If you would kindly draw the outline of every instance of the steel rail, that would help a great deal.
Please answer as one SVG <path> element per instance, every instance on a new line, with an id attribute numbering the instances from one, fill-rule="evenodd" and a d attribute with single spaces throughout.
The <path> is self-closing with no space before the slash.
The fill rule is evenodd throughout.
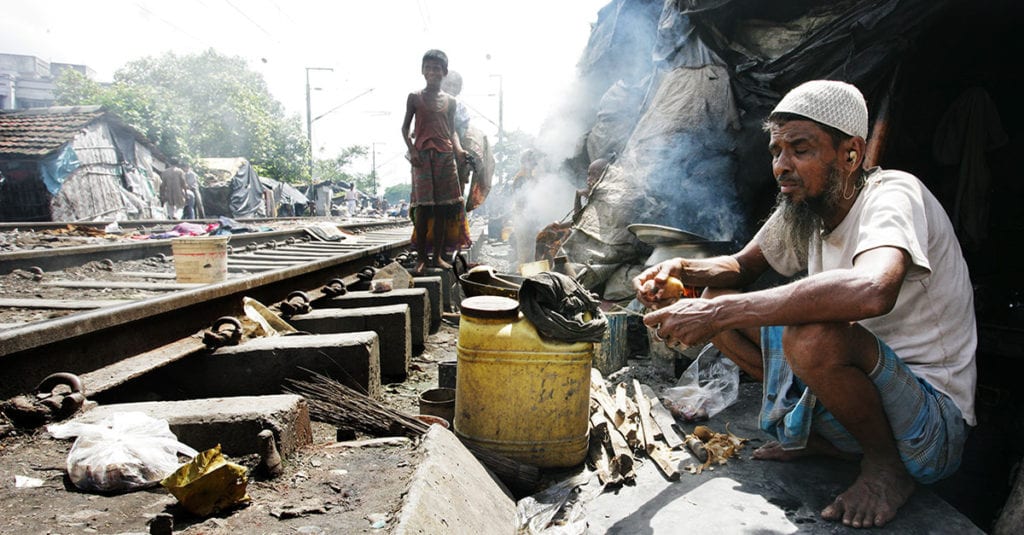
<path id="1" fill-rule="evenodd" d="M 172 252 L 172 239 L 150 239 L 135 241 L 26 250 L 0 253 L 0 275 L 8 274 L 18 269 L 26 270 L 36 268 L 46 271 L 55 271 L 83 265 L 91 260 L 104 260 L 119 261 L 138 260 L 161 255 L 170 256 Z M 307 230 L 297 229 L 231 234 L 230 246 L 235 249 L 243 248 L 253 243 L 259 244 L 270 240 L 281 241 L 308 237 Z M 405 227 L 407 222 L 384 221 L 382 222 L 339 225 L 342 230 L 359 233 L 386 228 Z"/>
<path id="2" fill-rule="evenodd" d="M 30 391 L 43 378 L 57 371 L 84 374 L 190 336 L 197 336 L 220 317 L 242 314 L 242 297 L 249 297 L 268 305 L 285 299 L 294 291 L 316 292 L 333 279 L 351 277 L 373 262 L 380 255 L 391 257 L 409 246 L 410 227 L 363 233 L 349 241 L 360 248 L 354 250 L 201 286 L 143 300 L 92 310 L 0 331 L 0 399 Z"/>

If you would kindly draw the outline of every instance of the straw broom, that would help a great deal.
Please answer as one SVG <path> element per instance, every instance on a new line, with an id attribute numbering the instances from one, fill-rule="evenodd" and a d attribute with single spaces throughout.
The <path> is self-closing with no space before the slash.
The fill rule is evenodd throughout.
<path id="1" fill-rule="evenodd" d="M 310 380 L 304 381 L 288 378 L 284 391 L 306 397 L 312 419 L 347 429 L 351 429 L 375 436 L 387 436 L 400 435 L 414 438 L 422 436 L 429 429 L 429 425 L 414 417 L 389 408 L 374 400 L 331 378 L 305 369 L 311 376 Z M 511 489 L 516 491 L 533 492 L 539 481 L 539 468 L 519 462 L 463 441 L 467 449 Z"/>

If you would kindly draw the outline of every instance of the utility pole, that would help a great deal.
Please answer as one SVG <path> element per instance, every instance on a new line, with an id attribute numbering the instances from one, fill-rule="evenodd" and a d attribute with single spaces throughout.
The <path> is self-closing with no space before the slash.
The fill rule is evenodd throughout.
<path id="1" fill-rule="evenodd" d="M 316 194 L 315 189 L 314 166 L 314 159 L 312 135 L 312 124 L 313 120 L 311 114 L 311 88 L 309 74 L 311 70 L 329 71 L 333 71 L 333 68 L 313 67 L 305 67 L 306 81 L 306 107 L 307 129 L 307 138 L 309 147 L 308 158 L 308 167 L 310 175 L 310 198 L 315 199 Z"/>
<path id="2" fill-rule="evenodd" d="M 377 189 L 378 180 L 377 182 L 376 161 L 376 145 L 379 144 L 384 145 L 384 142 L 372 142 L 372 158 L 371 156 L 372 168 L 371 174 L 372 182 L 372 190 L 374 198 L 378 197 L 377 196 Z"/>
<path id="3" fill-rule="evenodd" d="M 502 142 L 504 133 L 503 126 L 503 76 L 500 74 L 492 74 L 491 77 L 495 77 L 499 80 L 498 99 L 499 112 L 498 115 L 498 145 Z"/>

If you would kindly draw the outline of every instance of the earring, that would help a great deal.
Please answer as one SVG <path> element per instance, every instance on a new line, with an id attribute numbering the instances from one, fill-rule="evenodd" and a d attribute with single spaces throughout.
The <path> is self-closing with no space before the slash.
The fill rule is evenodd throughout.
<path id="1" fill-rule="evenodd" d="M 855 179 L 852 190 L 848 195 L 846 192 L 846 188 L 844 184 L 842 195 L 844 200 L 849 200 L 853 198 L 856 193 L 858 189 L 857 181 Z"/>

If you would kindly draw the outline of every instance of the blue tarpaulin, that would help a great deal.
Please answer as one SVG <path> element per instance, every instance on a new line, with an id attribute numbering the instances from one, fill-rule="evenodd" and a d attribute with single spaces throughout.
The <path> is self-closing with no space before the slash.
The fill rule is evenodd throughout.
<path id="1" fill-rule="evenodd" d="M 51 195 L 56 195 L 60 190 L 66 178 L 78 168 L 80 164 L 79 160 L 74 150 L 70 144 L 65 144 L 62 148 L 40 162 L 40 174 L 42 175 L 44 183 Z"/>

